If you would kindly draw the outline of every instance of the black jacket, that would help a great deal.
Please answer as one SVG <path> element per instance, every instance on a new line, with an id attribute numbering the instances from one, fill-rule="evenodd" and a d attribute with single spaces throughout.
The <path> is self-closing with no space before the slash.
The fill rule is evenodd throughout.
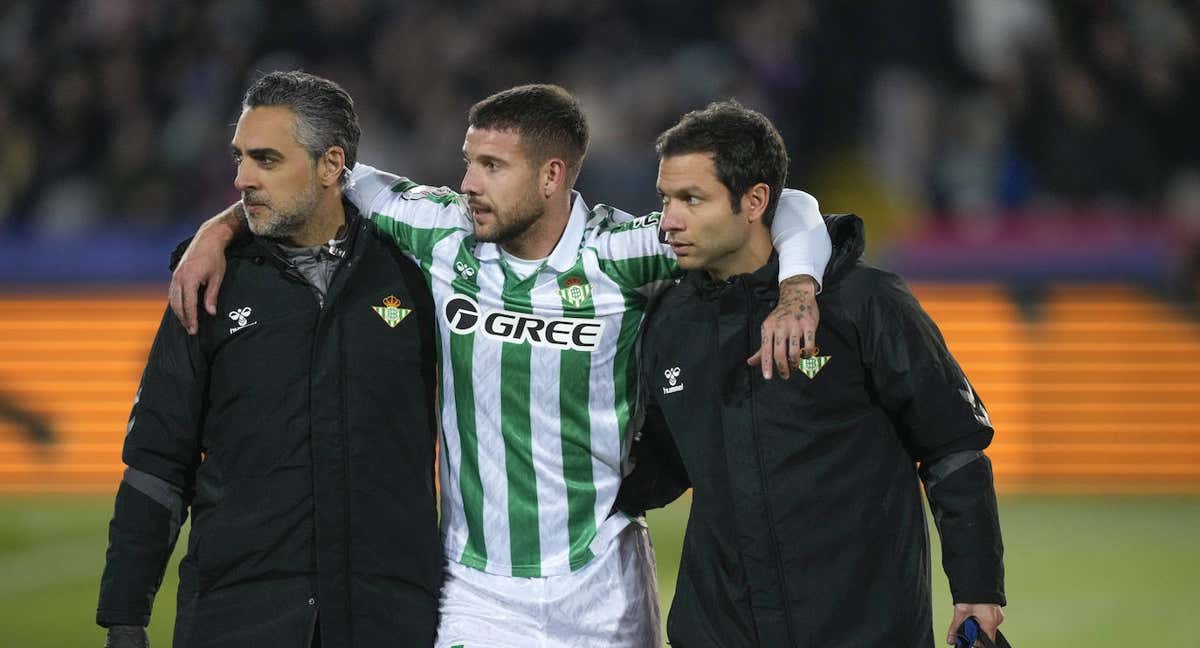
<path id="1" fill-rule="evenodd" d="M 668 630 L 673 647 L 822 647 L 933 646 L 928 542 L 917 471 L 925 481 L 942 538 L 945 564 L 956 602 L 1003 602 L 1002 550 L 990 464 L 981 452 L 993 436 L 985 410 L 932 322 L 898 277 L 862 263 L 862 222 L 853 215 L 828 220 L 834 250 L 818 302 L 822 313 L 816 340 L 825 363 L 811 378 L 795 370 L 790 380 L 766 380 L 745 361 L 758 346 L 759 327 L 777 301 L 776 260 L 753 273 L 718 282 L 701 272 L 690 272 L 668 291 L 650 318 L 643 343 L 642 381 L 649 394 L 649 421 L 665 416 L 679 453 L 649 424 L 634 450 L 638 465 L 621 498 L 630 509 L 663 504 L 689 483 L 695 488 Z"/>
<path id="2" fill-rule="evenodd" d="M 129 468 L 118 491 L 97 616 L 100 625 L 145 625 L 178 529 L 190 506 L 192 521 L 187 553 L 181 564 L 174 647 L 308 647 L 318 616 L 323 647 L 432 646 L 443 562 L 437 528 L 434 477 L 435 322 L 432 300 L 421 272 L 352 212 L 346 249 L 322 308 L 308 282 L 266 242 L 250 236 L 230 247 L 217 317 L 203 317 L 198 336 L 190 337 L 169 311 L 162 317 L 132 413 L 122 457 Z M 399 300 L 399 311 L 385 311 L 393 297 Z"/>

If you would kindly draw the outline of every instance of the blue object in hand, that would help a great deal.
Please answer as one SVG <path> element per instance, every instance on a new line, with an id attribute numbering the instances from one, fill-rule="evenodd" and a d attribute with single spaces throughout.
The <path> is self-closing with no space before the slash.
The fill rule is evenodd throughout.
<path id="1" fill-rule="evenodd" d="M 959 627 L 956 631 L 955 640 L 955 648 L 974 648 L 977 640 L 982 633 L 977 620 L 973 616 L 967 618 Z"/>
<path id="2" fill-rule="evenodd" d="M 973 616 L 967 618 L 956 631 L 955 638 L 955 648 L 1011 648 L 1011 644 L 997 628 L 995 642 L 991 639 L 981 630 L 978 620 Z"/>

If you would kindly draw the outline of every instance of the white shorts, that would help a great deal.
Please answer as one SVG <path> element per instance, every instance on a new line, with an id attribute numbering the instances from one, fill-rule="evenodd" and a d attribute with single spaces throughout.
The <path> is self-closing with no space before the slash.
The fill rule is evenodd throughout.
<path id="1" fill-rule="evenodd" d="M 449 561 L 441 594 L 437 648 L 660 648 L 661 636 L 655 560 L 647 529 L 636 521 L 628 526 L 598 555 L 577 572 L 541 578 L 528 578 L 494 575 Z"/>

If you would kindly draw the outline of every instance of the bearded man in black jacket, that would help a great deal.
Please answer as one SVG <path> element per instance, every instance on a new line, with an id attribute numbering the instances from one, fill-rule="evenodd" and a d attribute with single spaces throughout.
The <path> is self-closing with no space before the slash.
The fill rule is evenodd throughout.
<path id="1" fill-rule="evenodd" d="M 443 561 L 438 534 L 433 468 L 435 446 L 434 304 L 419 268 L 396 252 L 342 195 L 355 158 L 360 132 L 351 97 L 333 82 L 300 72 L 272 72 L 249 88 L 230 148 L 251 233 L 227 249 L 228 269 L 215 316 L 203 315 L 193 336 L 167 311 L 155 338 L 129 421 L 122 455 L 127 468 L 117 493 L 96 618 L 108 631 L 109 648 L 145 648 L 151 608 L 183 521 L 192 518 L 186 554 L 180 564 L 174 644 L 175 648 L 336 648 L 433 645 Z"/>
<path id="2" fill-rule="evenodd" d="M 934 324 L 899 278 L 863 263 L 863 223 L 852 214 L 827 219 L 834 247 L 819 300 L 822 317 L 816 336 L 818 354 L 804 359 L 789 380 L 767 381 L 744 360 L 759 344 L 760 327 L 779 299 L 769 225 L 786 173 L 788 159 L 779 134 L 766 118 L 731 101 L 690 113 L 658 138 L 658 189 L 663 201 L 662 231 L 688 272 L 667 292 L 646 327 L 641 366 L 650 423 L 665 421 L 671 435 L 655 434 L 651 423 L 635 447 L 640 465 L 626 482 L 623 503 L 632 508 L 661 506 L 691 485 L 695 490 L 667 632 L 674 647 L 751 646 L 856 647 L 933 645 L 928 536 L 920 494 L 922 481 L 942 540 L 943 562 L 955 603 L 951 632 L 969 615 L 993 638 L 1004 616 L 1003 551 L 990 463 L 984 452 L 994 433 L 986 411 Z"/>

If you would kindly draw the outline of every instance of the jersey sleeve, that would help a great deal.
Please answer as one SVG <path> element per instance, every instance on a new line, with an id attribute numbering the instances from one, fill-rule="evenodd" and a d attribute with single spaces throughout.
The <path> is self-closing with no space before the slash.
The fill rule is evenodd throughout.
<path id="1" fill-rule="evenodd" d="M 662 216 L 658 211 L 638 217 L 607 205 L 599 204 L 593 208 L 588 226 L 586 246 L 595 250 L 602 271 L 624 289 L 639 293 L 648 298 L 661 291 L 678 271 L 677 259 L 672 249 L 661 240 L 659 225 Z"/>
<path id="2" fill-rule="evenodd" d="M 430 262 L 435 245 L 448 235 L 473 228 L 465 197 L 448 188 L 423 185 L 409 179 L 376 169 L 360 162 L 355 165 L 345 193 L 361 214 L 400 249 L 421 261 Z"/>
<path id="3" fill-rule="evenodd" d="M 595 235 L 590 244 L 597 252 L 605 271 L 622 286 L 651 297 L 661 291 L 678 271 L 677 259 L 671 247 L 663 242 L 660 228 L 661 212 L 655 212 L 636 218 L 625 212 L 606 205 L 598 205 L 592 210 Z M 815 197 L 802 191 L 785 189 L 781 196 L 771 228 L 773 243 L 779 253 L 780 281 L 796 275 L 811 275 L 816 281 L 819 289 L 833 247 Z"/>
<path id="4" fill-rule="evenodd" d="M 783 189 L 771 227 L 773 244 L 779 255 L 779 282 L 796 275 L 810 275 L 817 283 L 819 292 L 823 282 L 823 274 L 831 255 L 832 244 L 817 201 L 812 195 L 798 190 Z"/>

